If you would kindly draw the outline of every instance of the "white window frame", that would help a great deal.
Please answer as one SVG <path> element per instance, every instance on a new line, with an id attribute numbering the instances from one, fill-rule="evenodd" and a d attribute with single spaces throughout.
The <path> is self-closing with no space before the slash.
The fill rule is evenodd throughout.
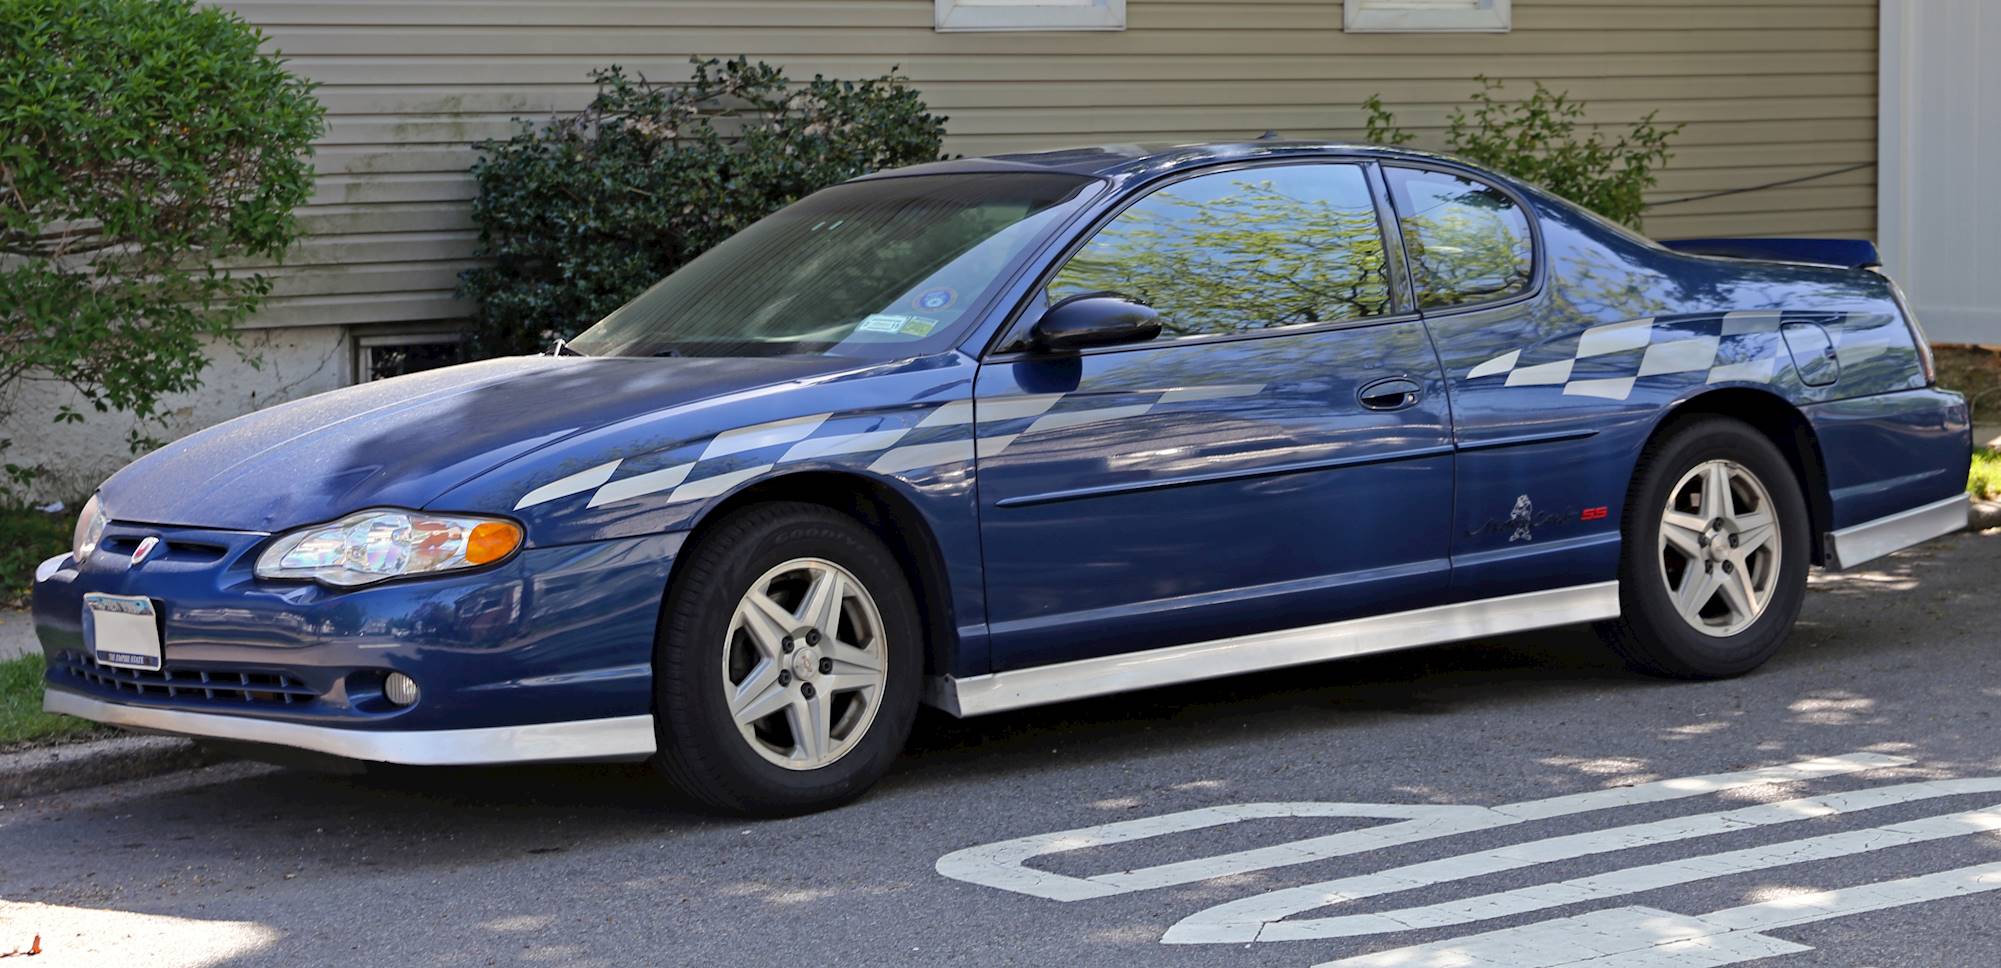
<path id="1" fill-rule="evenodd" d="M 1124 30 L 1126 23 L 1126 0 L 934 0 L 934 26 L 938 32 L 983 31 Z"/>
<path id="2" fill-rule="evenodd" d="M 1348 32 L 1509 32 L 1512 27 L 1511 0 L 1480 0 L 1477 9 L 1418 9 L 1383 7 L 1366 0 L 1344 0 L 1344 30 Z"/>

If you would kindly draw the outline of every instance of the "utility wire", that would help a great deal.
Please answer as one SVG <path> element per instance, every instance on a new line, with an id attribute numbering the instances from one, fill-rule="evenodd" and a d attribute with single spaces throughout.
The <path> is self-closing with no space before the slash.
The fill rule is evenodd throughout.
<path id="1" fill-rule="evenodd" d="M 1870 161 L 1851 165 L 1823 172 L 1753 186 L 1729 189 L 1707 193 L 1662 200 L 1648 204 L 1644 208 L 1649 209 L 1771 189 L 1827 178 L 1872 167 L 1877 163 Z"/>

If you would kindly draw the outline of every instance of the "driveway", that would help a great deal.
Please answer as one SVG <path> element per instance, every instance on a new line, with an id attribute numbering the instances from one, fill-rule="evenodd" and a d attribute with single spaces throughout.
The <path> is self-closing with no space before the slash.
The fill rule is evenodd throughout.
<path id="1" fill-rule="evenodd" d="M 1066 966 L 1571 965 L 1682 968 L 1717 965 L 1972 965 L 2001 963 L 2001 670 L 2001 531 L 1952 537 L 1852 574 L 1818 577 L 1794 641 L 1767 669 L 1739 681 L 1666 684 L 1628 674 L 1584 629 L 1508 637 L 959 722 L 927 714 L 915 747 L 878 791 L 849 809 L 780 822 L 724 822 L 663 809 L 643 769 L 615 767 L 459 771 L 373 781 L 237 763 L 176 777 L 3 805 L 0 826 L 0 953 L 40 933 L 45 954 L 23 964 L 370 965 L 1061 965 Z"/>

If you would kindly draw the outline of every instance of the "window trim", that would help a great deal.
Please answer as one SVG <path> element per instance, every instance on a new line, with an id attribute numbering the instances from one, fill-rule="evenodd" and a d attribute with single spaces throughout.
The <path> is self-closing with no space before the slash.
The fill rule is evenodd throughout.
<path id="1" fill-rule="evenodd" d="M 1466 179 L 1490 187 L 1508 197 L 1522 213 L 1529 230 L 1531 246 L 1531 266 L 1529 283 L 1520 290 L 1505 296 L 1480 302 L 1425 309 L 1421 306 L 1416 291 L 1415 268 L 1406 244 L 1403 250 L 1404 261 L 1410 272 L 1411 305 L 1423 318 L 1439 318 L 1498 308 L 1541 297 L 1546 281 L 1546 254 L 1539 214 L 1522 193 L 1492 176 L 1468 168 L 1417 160 L 1385 159 L 1380 163 L 1386 199 L 1397 223 L 1399 243 L 1403 242 L 1402 222 L 1403 214 L 1396 206 L 1395 195 L 1390 183 L 1389 168 L 1436 172 Z"/>
<path id="2" fill-rule="evenodd" d="M 1038 3 L 1033 0 L 1003 0 L 999 2 L 968 2 L 964 0 L 934 0 L 934 31 L 940 32 L 1125 30 L 1127 21 L 1126 0 L 1090 0 L 1083 2 L 1056 0 Z"/>
<path id="3" fill-rule="evenodd" d="M 457 344 L 464 345 L 467 341 L 467 333 L 462 329 L 384 327 L 356 333 L 352 336 L 353 348 L 351 386 L 392 378 L 372 376 L 372 368 L 369 362 L 369 351 L 376 348 Z"/>
<path id="4" fill-rule="evenodd" d="M 1128 197 L 1088 221 L 1035 275 L 1033 282 L 1020 297 L 979 358 L 984 363 L 1002 363 L 1020 360 L 1077 357 L 1310 334 L 1422 320 L 1409 281 L 1407 257 L 1401 245 L 1400 226 L 1387 224 L 1393 217 L 1389 203 L 1387 182 L 1379 170 L 1381 159 L 1365 155 L 1323 155 L 1247 161 L 1239 160 L 1199 166 L 1143 183 Z M 1371 192 L 1391 276 L 1391 312 L 1382 315 L 1237 332 L 1190 336 L 1051 353 L 1039 351 L 1025 345 L 1026 331 L 1040 315 L 1030 316 L 1038 296 L 1076 253 L 1095 239 L 1098 233 L 1133 205 L 1160 190 L 1190 179 L 1219 173 L 1306 165 L 1350 165 L 1361 169 Z"/>
<path id="5" fill-rule="evenodd" d="M 1512 30 L 1512 0 L 1481 0 L 1479 8 L 1467 10 L 1427 10 L 1371 8 L 1364 0 L 1348 0 L 1343 5 L 1344 32 L 1472 32 L 1505 33 Z"/>

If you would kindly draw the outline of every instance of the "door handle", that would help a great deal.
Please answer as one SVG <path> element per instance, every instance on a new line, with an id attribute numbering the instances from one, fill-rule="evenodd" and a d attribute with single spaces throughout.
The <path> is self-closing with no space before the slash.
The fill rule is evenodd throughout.
<path id="1" fill-rule="evenodd" d="M 1358 391 L 1358 399 L 1362 406 L 1368 409 L 1380 411 L 1394 411 L 1408 408 L 1418 403 L 1422 395 L 1422 387 L 1414 381 L 1399 377 L 1380 380 L 1367 385 Z"/>

